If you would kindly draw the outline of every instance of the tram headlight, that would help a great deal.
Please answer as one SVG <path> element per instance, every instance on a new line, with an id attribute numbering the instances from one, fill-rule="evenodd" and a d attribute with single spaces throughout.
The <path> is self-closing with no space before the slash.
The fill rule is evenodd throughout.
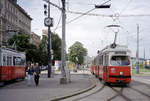
<path id="1" fill-rule="evenodd" d="M 120 75 L 123 75 L 123 72 L 120 72 Z"/>

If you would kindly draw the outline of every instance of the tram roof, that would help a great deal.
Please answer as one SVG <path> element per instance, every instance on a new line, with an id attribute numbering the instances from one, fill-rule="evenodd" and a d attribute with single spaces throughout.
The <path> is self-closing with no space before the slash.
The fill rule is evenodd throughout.
<path id="1" fill-rule="evenodd" d="M 20 52 L 16 50 L 9 48 L 4 47 L 0 47 L 0 50 L 4 50 L 13 52 L 18 53 L 26 54 L 24 53 L 26 52 Z"/>
<path id="2" fill-rule="evenodd" d="M 116 44 L 116 47 L 114 48 L 112 48 L 112 44 L 107 46 L 102 50 L 100 51 L 100 55 L 102 53 L 109 52 L 122 51 L 131 52 L 126 45 L 122 45 Z"/>

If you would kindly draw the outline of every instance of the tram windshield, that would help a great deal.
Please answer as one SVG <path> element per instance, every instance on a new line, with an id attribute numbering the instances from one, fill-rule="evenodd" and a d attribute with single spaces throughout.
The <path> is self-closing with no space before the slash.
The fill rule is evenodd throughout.
<path id="1" fill-rule="evenodd" d="M 126 66 L 130 65 L 130 61 L 128 56 L 112 56 L 110 63 L 112 66 Z"/>

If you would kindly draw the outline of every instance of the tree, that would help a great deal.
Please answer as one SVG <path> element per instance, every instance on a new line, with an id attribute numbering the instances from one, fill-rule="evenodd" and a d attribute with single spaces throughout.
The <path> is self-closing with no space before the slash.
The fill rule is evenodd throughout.
<path id="1" fill-rule="evenodd" d="M 37 56 L 38 52 L 37 54 L 37 47 L 29 42 L 30 38 L 29 35 L 23 34 L 19 33 L 21 34 L 17 34 L 13 36 L 13 37 L 8 40 L 8 43 L 9 47 L 10 47 L 14 48 L 15 47 L 17 51 L 25 52 L 26 54 L 26 61 L 34 62 L 38 62 L 39 56 Z"/>
<path id="2" fill-rule="evenodd" d="M 53 54 L 53 58 L 52 63 L 54 64 L 55 59 L 56 60 L 60 60 L 61 58 L 61 41 L 60 37 L 56 34 L 52 33 L 52 42 L 51 40 L 52 44 L 52 49 L 54 53 Z M 40 48 L 39 48 L 41 52 L 42 50 L 41 55 L 42 53 L 44 57 L 43 58 L 44 61 L 41 63 L 47 64 L 47 36 L 43 36 L 43 37 L 40 44 Z"/>
<path id="3" fill-rule="evenodd" d="M 13 37 L 8 40 L 8 44 L 9 46 L 13 46 L 13 49 L 15 47 L 18 51 L 22 51 L 23 53 L 28 47 L 29 49 L 30 44 L 29 46 L 30 43 L 29 42 L 30 38 L 29 35 L 21 34 L 15 34 Z"/>
<path id="4" fill-rule="evenodd" d="M 84 60 L 84 56 L 88 55 L 87 54 L 87 49 L 83 47 L 83 44 L 77 41 L 77 42 L 74 43 L 69 49 L 69 56 L 68 57 L 70 61 L 74 62 L 74 63 L 79 65 L 83 64 Z"/>
<path id="5" fill-rule="evenodd" d="M 47 37 L 45 36 L 44 35 L 40 43 L 39 48 L 38 48 L 34 45 L 29 42 L 30 38 L 28 35 L 24 34 L 18 34 L 16 35 L 15 35 L 11 38 L 8 40 L 9 47 L 14 46 L 16 46 L 16 48 L 18 51 L 25 52 L 26 54 L 26 58 L 27 62 L 35 62 L 33 63 L 37 62 L 41 64 L 39 65 L 47 65 Z M 57 34 L 52 34 L 52 48 L 54 52 L 54 58 L 52 62 L 53 62 L 54 65 L 54 60 L 60 60 L 61 58 L 61 40 Z"/>
<path id="6" fill-rule="evenodd" d="M 54 65 L 54 60 L 61 60 L 61 41 L 60 37 L 56 34 L 52 34 L 52 49 L 54 53 L 52 54 L 54 55 L 53 59 L 53 63 Z"/>

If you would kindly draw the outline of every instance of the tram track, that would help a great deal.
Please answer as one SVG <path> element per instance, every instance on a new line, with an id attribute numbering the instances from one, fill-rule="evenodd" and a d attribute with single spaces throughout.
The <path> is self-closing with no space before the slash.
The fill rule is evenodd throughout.
<path id="1" fill-rule="evenodd" d="M 105 85 L 103 85 L 103 86 L 94 92 L 82 97 L 78 98 L 72 101 L 78 101 L 90 96 L 94 95 L 94 94 L 98 93 L 104 89 Z"/>
<path id="2" fill-rule="evenodd" d="M 127 87 L 141 94 L 142 95 L 147 97 L 150 98 L 150 95 L 149 95 L 145 93 L 140 90 L 137 89 L 130 86 Z M 150 88 L 150 85 L 144 83 L 138 82 L 139 83 L 137 84 L 144 85 L 148 88 Z M 133 82 L 137 82 L 138 81 L 135 81 Z"/>
<path id="3" fill-rule="evenodd" d="M 149 88 L 150 86 L 146 84 L 138 82 L 138 83 L 135 81 L 128 86 L 115 86 L 117 85 L 113 86 L 107 85 L 101 82 L 97 79 L 95 78 L 96 87 L 92 90 L 94 91 L 89 91 L 85 94 L 75 98 L 76 99 L 71 100 L 74 101 L 80 101 L 85 99 L 85 100 L 89 98 L 89 99 L 93 97 L 93 95 L 97 94 L 98 97 L 100 93 L 103 93 L 101 92 L 107 90 L 105 89 L 109 90 L 106 88 L 110 88 L 110 90 L 114 92 L 114 95 L 111 97 L 106 99 L 106 101 L 111 101 L 117 99 L 117 97 L 120 97 L 126 101 L 131 101 L 136 99 L 132 98 L 134 97 L 128 96 L 129 93 L 129 95 L 131 94 L 132 96 L 132 92 L 131 92 L 126 93 L 127 90 L 130 89 L 132 91 L 132 90 L 138 93 L 142 96 L 147 98 L 150 99 L 150 95 L 142 91 L 140 88 L 138 89 L 135 88 L 136 84 L 138 86 L 146 85 L 145 86 Z M 86 76 L 88 75 L 84 75 L 82 76 Z"/>
<path id="4" fill-rule="evenodd" d="M 116 95 L 108 99 L 107 101 L 110 101 L 114 99 L 119 96 L 120 96 L 127 101 L 133 101 L 131 99 L 123 94 L 123 88 L 124 90 L 123 86 L 120 91 L 119 91 L 112 87 L 110 87 L 113 91 L 117 93 Z"/>
<path id="5" fill-rule="evenodd" d="M 147 94 L 137 89 L 130 86 L 126 87 L 122 87 L 120 91 L 116 90 L 115 88 L 111 87 L 110 88 L 117 93 L 116 95 L 108 99 L 107 101 L 110 101 L 114 99 L 119 96 L 120 96 L 127 101 L 132 101 L 132 99 L 128 97 L 124 94 L 123 95 L 123 90 L 126 88 L 132 89 L 134 91 L 142 95 L 148 97 L 146 98 L 150 98 L 150 95 Z M 150 87 L 149 85 L 142 83 L 139 84 L 145 85 L 149 87 Z M 139 82 L 138 81 L 138 83 L 139 83 Z"/>
<path id="6" fill-rule="evenodd" d="M 98 89 L 95 91 L 82 97 L 74 99 L 73 101 L 78 101 L 90 96 L 91 96 L 103 90 L 105 86 L 104 84 L 103 86 Z M 97 86 L 99 82 L 100 84 L 100 82 L 96 80 L 98 79 L 95 79 L 96 87 L 99 87 Z M 88 74 L 89 78 L 91 78 L 90 75 L 89 76 Z M 82 75 L 85 76 L 85 74 Z"/>

